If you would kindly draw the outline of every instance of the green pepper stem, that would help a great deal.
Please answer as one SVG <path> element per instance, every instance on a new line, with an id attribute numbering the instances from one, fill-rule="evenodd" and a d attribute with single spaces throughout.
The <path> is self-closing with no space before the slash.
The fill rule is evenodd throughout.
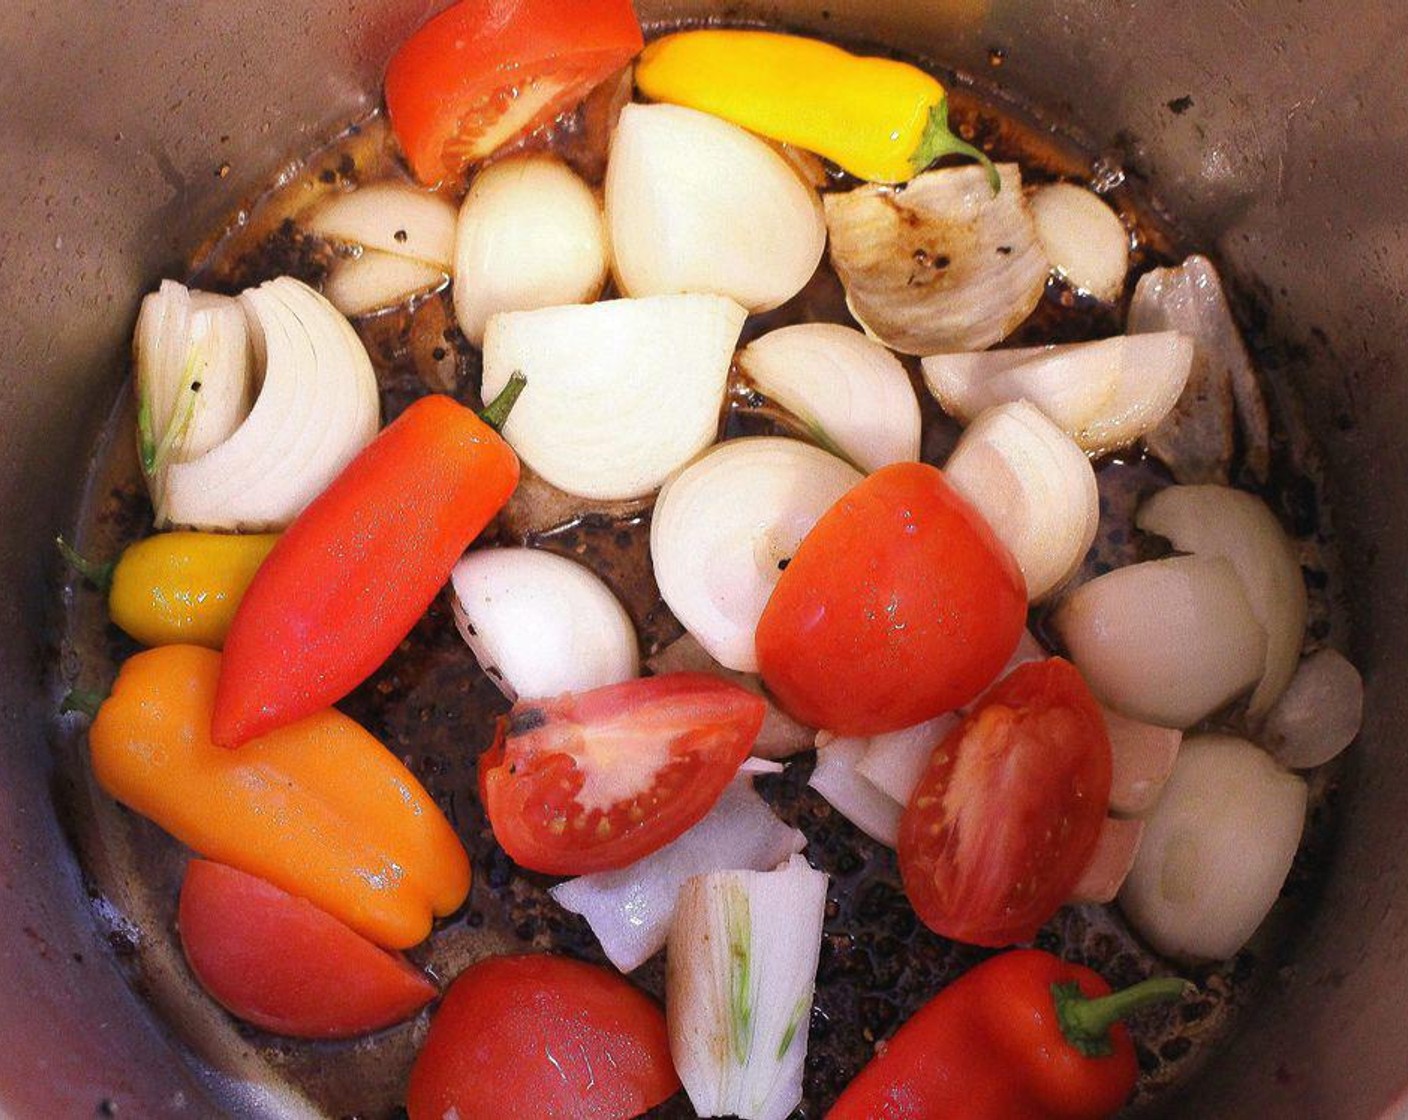
<path id="1" fill-rule="evenodd" d="M 73 689 L 61 701 L 59 710 L 61 714 L 80 713 L 92 718 L 96 717 L 97 713 L 103 702 L 108 698 L 106 694 L 80 689 Z"/>
<path id="2" fill-rule="evenodd" d="M 1085 996 L 1074 982 L 1053 984 L 1051 988 L 1059 1023 L 1063 1033 L 1072 1046 L 1088 1057 L 1105 1056 L 1113 1052 L 1108 1033 L 1112 1026 L 1136 1011 L 1153 1004 L 1181 999 L 1195 989 L 1191 982 L 1178 978 L 1157 978 L 1147 980 L 1103 997 L 1093 998 Z"/>
<path id="3" fill-rule="evenodd" d="M 911 165 L 917 175 L 943 156 L 953 154 L 966 155 L 976 160 L 986 169 L 989 183 L 995 196 L 1001 190 L 1001 181 L 997 169 L 987 154 L 975 146 L 964 141 L 952 132 L 949 125 L 947 95 L 930 112 L 929 118 L 919 145 L 911 157 Z"/>
<path id="4" fill-rule="evenodd" d="M 520 371 L 514 371 L 503 388 L 494 399 L 485 406 L 478 414 L 481 420 L 496 432 L 500 432 L 510 413 L 527 383 L 526 377 Z"/>
<path id="5" fill-rule="evenodd" d="M 88 559 L 71 546 L 61 535 L 56 538 L 57 547 L 65 562 L 84 579 L 101 591 L 110 589 L 116 565 L 114 562 L 100 563 Z"/>

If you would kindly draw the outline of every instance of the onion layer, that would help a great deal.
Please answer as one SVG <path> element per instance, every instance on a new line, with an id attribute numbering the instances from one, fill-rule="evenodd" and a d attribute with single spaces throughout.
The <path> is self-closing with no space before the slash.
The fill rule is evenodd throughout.
<path id="1" fill-rule="evenodd" d="M 1069 579 L 1079 566 L 1095 537 L 1099 519 L 1099 497 L 1093 468 L 1079 446 L 1031 403 L 1020 401 L 986 410 L 967 428 L 945 466 L 944 474 L 953 487 L 982 514 L 1022 569 L 1031 601 L 1040 600 Z"/>
<path id="2" fill-rule="evenodd" d="M 716 438 L 732 354 L 747 313 L 730 299 L 709 295 L 675 295 L 501 313 L 489 320 L 484 343 L 483 395 L 487 400 L 501 391 L 514 371 L 523 373 L 528 383 L 503 429 L 506 439 L 535 471 L 561 490 L 587 498 L 614 500 L 646 495 Z"/>
<path id="3" fill-rule="evenodd" d="M 205 529 L 273 530 L 286 526 L 375 435 L 379 425 L 379 398 L 371 362 L 351 325 L 322 297 L 297 280 L 282 277 L 240 295 L 256 363 L 262 367 L 262 383 L 252 407 L 228 436 L 202 453 L 157 464 L 151 479 L 158 526 L 182 525 Z M 169 432 L 157 444 L 167 444 Z"/>
<path id="4" fill-rule="evenodd" d="M 1098 194 L 1072 183 L 1059 182 L 1042 186 L 1032 193 L 1030 203 L 1038 237 L 1055 273 L 1074 288 L 1103 302 L 1115 302 L 1123 292 L 1129 257 L 1130 235 L 1120 218 Z"/>
<path id="5" fill-rule="evenodd" d="M 741 351 L 737 359 L 744 374 L 764 394 L 790 412 L 864 471 L 873 471 L 892 462 L 919 459 L 921 422 L 918 402 L 905 368 L 889 351 L 857 331 L 837 324 L 807 323 L 783 327 L 760 337 Z"/>
<path id="6" fill-rule="evenodd" d="M 867 753 L 867 739 L 838 737 L 822 731 L 817 738 L 817 759 L 808 784 L 823 796 L 834 809 L 871 838 L 891 848 L 896 848 L 900 819 L 905 806 L 880 790 L 858 771 L 858 766 Z"/>
<path id="7" fill-rule="evenodd" d="M 483 669 L 510 701 L 554 697 L 570 692 L 582 692 L 634 678 L 640 669 L 636 632 L 624 608 L 601 579 L 584 566 L 549 552 L 525 547 L 474 550 L 459 561 L 452 573 L 455 623 Z"/>
<path id="8" fill-rule="evenodd" d="M 1173 331 L 1155 334 L 1125 336 L 1091 342 L 926 357 L 921 364 L 927 385 L 946 411 L 966 424 L 986 408 L 1017 400 L 1029 400 L 1089 453 L 1099 455 L 1130 444 L 1159 424 L 1179 398 L 1188 379 L 1194 349 L 1190 339 Z"/>
<path id="9" fill-rule="evenodd" d="M 1062 602 L 1054 617 L 1055 627 L 1093 692 L 1105 704 L 1125 716 L 1166 727 L 1186 728 L 1211 714 L 1260 679 L 1265 662 L 1266 634 L 1255 618 L 1232 564 L 1220 557 L 1185 556 L 1133 565 L 1103 575 L 1079 587 Z"/>
<path id="10" fill-rule="evenodd" d="M 666 605 L 712 657 L 728 668 L 750 673 L 758 669 L 754 640 L 757 623 L 782 570 L 805 535 L 825 511 L 862 478 L 860 474 L 842 460 L 806 443 L 778 437 L 755 437 L 724 442 L 684 469 L 663 488 L 651 524 L 651 554 L 655 576 Z"/>
<path id="11" fill-rule="evenodd" d="M 601 208 L 591 188 L 556 157 L 535 154 L 511 157 L 493 164 L 476 176 L 460 211 L 454 254 L 455 279 L 454 302 L 457 324 L 472 344 L 481 346 L 487 321 L 494 313 L 589 302 L 599 294 L 607 276 L 606 234 Z"/>
<path id="12" fill-rule="evenodd" d="M 1135 520 L 1139 528 L 1165 537 L 1179 550 L 1205 556 L 1221 556 L 1229 560 L 1238 574 L 1253 614 L 1267 635 L 1265 670 L 1249 702 L 1249 716 L 1257 722 L 1284 691 L 1295 672 L 1304 638 L 1308 599 L 1294 545 L 1266 504 L 1251 494 L 1222 486 L 1172 486 L 1154 495 L 1139 510 Z"/>
<path id="13" fill-rule="evenodd" d="M 1336 650 L 1323 649 L 1310 655 L 1302 662 L 1285 691 L 1269 713 L 1262 730 L 1264 744 L 1282 764 L 1293 769 L 1308 769 L 1321 765 L 1336 756 L 1354 740 L 1361 726 L 1363 705 L 1363 682 L 1357 669 Z"/>
<path id="14" fill-rule="evenodd" d="M 1307 785 L 1249 742 L 1226 736 L 1204 736 L 1187 740 L 1159 803 L 1148 820 L 1139 852 L 1118 899 L 1128 919 L 1158 951 L 1174 955 L 1216 959 L 1229 959 L 1247 942 L 1278 897 L 1300 841 L 1307 802 Z"/>
<path id="15" fill-rule="evenodd" d="M 825 246 L 826 230 L 817 196 L 782 156 L 756 136 L 726 121 L 692 109 L 668 104 L 625 105 L 613 139 L 605 186 L 605 203 L 615 274 L 622 291 L 638 297 L 692 291 L 728 296 L 754 313 L 776 307 L 800 291 L 815 271 Z"/>
<path id="16" fill-rule="evenodd" d="M 1003 339 L 1031 313 L 1043 293 L 1049 269 L 1021 188 L 1020 171 L 1015 164 L 997 165 L 1002 188 L 994 195 L 986 169 L 974 165 L 922 172 L 901 189 L 873 184 L 823 196 L 832 263 L 844 287 L 849 308 L 868 333 L 896 351 L 918 355 L 983 349 Z"/>
<path id="17" fill-rule="evenodd" d="M 855 765 L 856 772 L 902 808 L 907 806 L 937 746 L 961 721 L 960 713 L 947 713 L 931 720 L 900 730 L 876 735 L 867 740 L 864 754 Z"/>

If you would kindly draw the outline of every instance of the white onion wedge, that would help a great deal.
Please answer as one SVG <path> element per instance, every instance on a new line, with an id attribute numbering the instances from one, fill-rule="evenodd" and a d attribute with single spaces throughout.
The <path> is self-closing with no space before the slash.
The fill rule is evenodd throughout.
<path id="1" fill-rule="evenodd" d="M 154 489 L 158 525 L 218 529 L 270 530 L 285 527 L 376 434 L 379 424 L 379 397 L 371 362 L 351 325 L 321 296 L 297 280 L 283 276 L 240 295 L 257 364 L 262 368 L 262 384 L 249 412 L 229 437 L 196 458 L 170 464 L 162 485 Z"/>
<path id="2" fill-rule="evenodd" d="M 703 672 L 717 675 L 764 698 L 768 703 L 762 726 L 752 748 L 754 758 L 745 761 L 745 765 L 763 759 L 782 759 L 813 748 L 815 731 L 802 725 L 782 711 L 767 695 L 758 674 L 739 672 L 725 668 L 710 655 L 693 635 L 687 632 L 651 657 L 647 664 L 652 673 L 659 675 L 676 672 Z"/>
<path id="3" fill-rule="evenodd" d="M 986 410 L 967 428 L 943 469 L 948 482 L 982 514 L 1022 569 L 1030 601 L 1038 601 L 1066 582 L 1080 565 L 1095 538 L 1099 519 L 1099 498 L 1093 466 L 1075 441 L 1027 401 L 1019 401 Z"/>
<path id="4" fill-rule="evenodd" d="M 1182 731 L 1127 718 L 1107 708 L 1102 708 L 1111 748 L 1112 775 L 1109 805 L 1112 813 L 1131 816 L 1142 816 L 1155 804 L 1174 766 L 1182 739 Z"/>
<path id="5" fill-rule="evenodd" d="M 1132 298 L 1126 326 L 1130 334 L 1178 330 L 1194 339 L 1193 365 L 1185 391 L 1167 417 L 1146 439 L 1149 451 L 1168 466 L 1180 483 L 1225 482 L 1234 447 L 1235 426 L 1240 423 L 1247 463 L 1258 478 L 1265 478 L 1269 467 L 1269 420 L 1261 388 L 1226 300 L 1217 271 L 1208 259 L 1194 254 L 1176 268 L 1155 269 L 1140 278 Z"/>
<path id="6" fill-rule="evenodd" d="M 1256 723 L 1284 691 L 1296 670 L 1304 637 L 1309 602 L 1295 547 L 1268 506 L 1252 494 L 1219 485 L 1171 486 L 1156 494 L 1141 506 L 1135 518 L 1138 528 L 1167 538 L 1177 550 L 1204 556 L 1222 556 L 1229 560 L 1240 578 L 1253 614 L 1268 635 L 1264 672 L 1249 702 L 1248 715 Z"/>
<path id="7" fill-rule="evenodd" d="M 454 254 L 454 304 L 457 323 L 469 342 L 481 346 L 488 318 L 495 313 L 590 302 L 600 293 L 607 275 L 606 233 L 601 207 L 590 187 L 558 158 L 540 154 L 514 156 L 492 164 L 476 176 L 460 210 Z"/>
<path id="8" fill-rule="evenodd" d="M 807 443 L 778 437 L 756 437 L 723 442 L 670 480 L 659 496 L 651 523 L 651 558 L 663 601 L 708 653 L 727 668 L 753 673 L 758 668 L 753 636 L 759 619 L 786 562 L 821 515 L 863 477 L 851 465 Z"/>
<path id="9" fill-rule="evenodd" d="M 882 346 L 853 329 L 830 323 L 803 323 L 780 328 L 758 338 L 739 353 L 738 362 L 743 373 L 762 392 L 832 444 L 860 469 L 869 472 L 894 462 L 918 459 L 920 447 L 920 413 L 917 399 L 904 366 Z"/>
<path id="10" fill-rule="evenodd" d="M 786 1120 L 801 1101 L 803 1070 L 826 901 L 827 875 L 809 867 L 805 859 L 797 855 L 773 872 L 731 871 L 690 878 L 682 890 L 667 944 L 666 1013 L 673 1062 L 695 1111 L 700 1117 L 735 1116 L 745 1120 Z"/>
<path id="11" fill-rule="evenodd" d="M 640 296 L 685 292 L 709 292 L 730 297 L 753 313 L 777 307 L 798 293 L 815 272 L 825 246 L 826 230 L 817 196 L 781 154 L 754 135 L 726 121 L 692 109 L 670 104 L 626 104 L 613 137 L 605 184 L 605 206 L 616 279 L 624 293 Z"/>
<path id="12" fill-rule="evenodd" d="M 635 629 L 624 608 L 603 581 L 588 568 L 559 555 L 528 547 L 472 550 L 455 565 L 451 577 L 454 594 L 453 611 L 457 627 L 484 670 L 510 701 L 554 697 L 570 692 L 582 692 L 635 678 L 639 671 L 639 653 Z"/>
<path id="13" fill-rule="evenodd" d="M 163 281 L 157 291 L 144 297 L 134 337 L 133 351 L 139 415 L 139 449 L 143 469 L 151 488 L 154 507 L 161 508 L 169 464 L 197 458 L 232 435 L 250 410 L 253 389 L 252 352 L 244 314 L 237 299 L 194 291 L 172 281 Z"/>
<path id="14" fill-rule="evenodd" d="M 455 208 L 441 196 L 402 183 L 380 182 L 360 187 L 354 191 L 336 194 L 315 209 L 304 224 L 311 232 L 328 240 L 417 260 L 447 274 L 453 264 L 456 218 Z"/>
<path id="15" fill-rule="evenodd" d="M 868 740 L 861 738 L 838 737 L 823 731 L 817 737 L 817 758 L 808 784 L 825 798 L 828 803 L 854 825 L 873 839 L 891 848 L 896 848 L 900 819 L 905 805 L 883 792 L 857 770 L 867 751 Z"/>
<path id="16" fill-rule="evenodd" d="M 1304 658 L 1287 688 L 1268 714 L 1261 732 L 1264 746 L 1284 765 L 1293 769 L 1309 769 L 1323 764 L 1336 756 L 1352 742 L 1360 730 L 1363 708 L 1363 681 L 1357 669 L 1342 655 L 1331 649 L 1322 649 Z"/>
<path id="17" fill-rule="evenodd" d="M 364 250 L 359 256 L 341 259 L 334 264 L 324 285 L 323 294 L 341 313 L 349 317 L 357 317 L 400 305 L 413 296 L 439 288 L 448 281 L 448 275 L 438 267 L 413 258 L 372 250 Z"/>
<path id="18" fill-rule="evenodd" d="M 1095 848 L 1068 900 L 1072 903 L 1108 903 L 1114 900 L 1133 866 L 1145 827 L 1144 822 L 1110 817 L 1104 821 L 1097 839 Z"/>
<path id="19" fill-rule="evenodd" d="M 920 354 L 984 349 L 1003 339 L 1026 318 L 1039 302 L 1050 270 L 1022 191 L 1018 166 L 1000 164 L 1001 190 L 993 194 L 987 170 L 978 166 L 949 167 L 923 172 L 901 188 L 867 184 L 849 192 L 825 194 L 823 201 L 830 238 L 830 256 L 853 315 L 874 338 L 903 353 Z"/>
<path id="20" fill-rule="evenodd" d="M 1075 289 L 1106 303 L 1114 302 L 1122 294 L 1129 263 L 1130 234 L 1117 213 L 1095 192 L 1072 183 L 1058 182 L 1039 187 L 1031 194 L 1030 205 L 1038 237 L 1055 273 Z"/>
<path id="21" fill-rule="evenodd" d="M 1090 454 L 1098 455 L 1127 446 L 1159 424 L 1179 398 L 1189 377 L 1193 351 L 1191 339 L 1175 331 L 1155 334 L 1122 336 L 1098 341 L 973 353 L 931 355 L 921 362 L 926 383 L 944 410 L 966 424 L 988 407 L 1017 400 L 1029 400 Z"/>
<path id="22" fill-rule="evenodd" d="M 549 893 L 564 909 L 585 917 L 613 966 L 625 973 L 633 971 L 664 946 L 682 885 L 695 875 L 732 870 L 770 871 L 806 846 L 804 834 L 780 821 L 753 788 L 751 779 L 743 778 L 730 783 L 710 813 L 677 839 L 626 868 L 581 876 L 551 888 Z"/>
<path id="23" fill-rule="evenodd" d="M 637 497 L 657 489 L 669 475 L 716 439 L 732 354 L 747 313 L 731 299 L 710 295 L 675 295 L 501 313 L 490 318 L 484 341 L 483 396 L 487 400 L 499 393 L 515 370 L 524 374 L 528 382 L 504 428 L 504 437 L 533 469 L 558 488 L 581 497 L 609 500 Z"/>
<path id="24" fill-rule="evenodd" d="M 856 772 L 902 808 L 907 805 L 937 746 L 962 720 L 960 713 L 947 713 L 911 727 L 874 736 L 867 739 L 864 754 L 855 765 Z"/>
<path id="25" fill-rule="evenodd" d="M 1265 663 L 1266 634 L 1254 616 L 1232 564 L 1222 557 L 1185 556 L 1122 567 L 1080 586 L 1061 603 L 1052 620 L 1072 658 L 1099 700 L 1125 716 L 1166 727 L 1185 728 L 1208 716 L 1258 681 Z"/>
<path id="26" fill-rule="evenodd" d="M 1249 742 L 1226 736 L 1204 736 L 1187 740 L 1160 801 L 1149 818 L 1135 863 L 1119 895 L 1120 905 L 1135 928 L 1161 953 L 1218 960 L 1231 958 L 1253 934 L 1277 898 L 1291 866 L 1301 836 L 1307 802 L 1307 785 Z"/>

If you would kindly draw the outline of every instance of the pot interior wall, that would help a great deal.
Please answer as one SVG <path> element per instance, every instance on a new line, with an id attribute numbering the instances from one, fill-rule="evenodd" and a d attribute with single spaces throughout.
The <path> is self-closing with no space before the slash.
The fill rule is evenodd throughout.
<path id="1" fill-rule="evenodd" d="M 1177 6 L 1151 3 L 803 0 L 709 9 L 892 43 L 996 82 L 1152 182 L 1154 192 L 1256 297 L 1278 348 L 1264 356 L 1276 384 L 1307 402 L 1306 418 L 1325 450 L 1336 525 L 1347 562 L 1357 649 L 1370 691 L 1366 727 L 1341 791 L 1341 832 L 1324 898 L 1280 982 L 1175 1113 L 1200 1116 L 1371 1117 L 1391 1105 L 1408 1072 L 1408 976 L 1399 965 L 1408 953 L 1408 772 L 1398 742 L 1408 722 L 1404 651 L 1408 646 L 1408 391 L 1398 370 L 1408 368 L 1408 225 L 1402 217 L 1402 177 L 1408 169 L 1408 104 L 1397 88 L 1408 59 L 1408 7 L 1364 0 L 1326 9 L 1261 0 Z M 220 1107 L 119 974 L 52 806 L 72 796 L 50 762 L 52 616 L 56 577 L 49 540 L 72 521 L 94 434 L 115 397 L 138 295 L 160 277 L 179 275 L 198 241 L 281 164 L 366 110 L 390 48 L 436 4 L 200 0 L 175 7 L 122 1 L 106 5 L 8 5 L 0 15 L 0 156 L 13 197 L 0 218 L 0 290 L 2 297 L 0 502 L 10 525 L 0 545 L 0 620 L 8 639 L 0 653 L 0 863 L 8 903 L 0 912 L 0 948 L 7 982 L 0 997 L 0 1099 L 11 1116 L 89 1115 L 110 1101 L 120 1115 L 206 1115 Z M 698 15 L 700 3 L 641 3 L 647 19 Z"/>

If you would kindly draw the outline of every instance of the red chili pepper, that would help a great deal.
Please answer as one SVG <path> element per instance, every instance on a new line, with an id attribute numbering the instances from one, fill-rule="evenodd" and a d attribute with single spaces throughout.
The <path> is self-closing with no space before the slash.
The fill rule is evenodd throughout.
<path id="1" fill-rule="evenodd" d="M 227 636 L 212 725 L 212 739 L 231 748 L 326 707 L 345 696 L 383 663 L 424 613 L 463 552 L 512 494 L 520 475 L 517 457 L 496 432 L 524 384 L 516 376 L 481 416 L 443 395 L 421 398 L 386 428 L 287 529 L 246 591 Z"/>
<path id="2" fill-rule="evenodd" d="M 1114 1113 L 1126 1102 L 1137 1080 L 1137 1064 L 1130 1036 L 1119 1020 L 1147 1004 L 1181 998 L 1192 986 L 1176 977 L 1148 980 L 1115 994 L 1097 973 L 1038 950 L 1016 950 L 993 957 L 966 973 L 913 1015 L 841 1095 L 826 1120 L 928 1120 L 953 1117 L 968 1120 L 1098 1120 Z"/>

